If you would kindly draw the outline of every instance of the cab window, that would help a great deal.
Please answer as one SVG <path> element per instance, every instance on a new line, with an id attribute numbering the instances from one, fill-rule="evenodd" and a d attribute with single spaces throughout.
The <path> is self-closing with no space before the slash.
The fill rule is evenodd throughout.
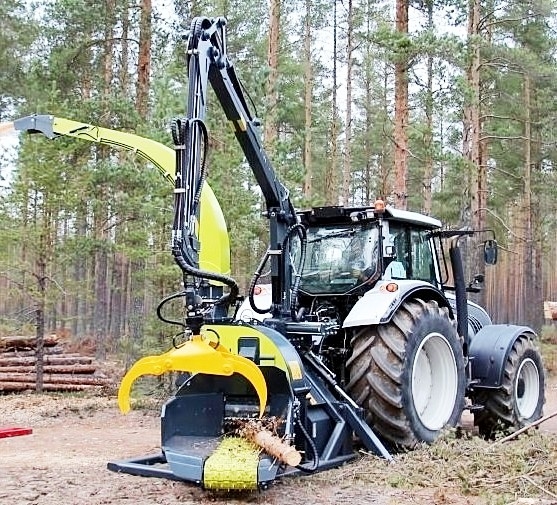
<path id="1" fill-rule="evenodd" d="M 435 267 L 434 258 L 428 236 L 429 230 L 411 229 L 393 222 L 391 222 L 389 228 L 390 238 L 390 242 L 393 246 L 394 256 L 391 262 L 392 278 L 405 278 L 409 279 L 422 280 L 427 282 L 436 283 Z M 396 269 L 392 267 L 392 265 L 396 265 Z"/>

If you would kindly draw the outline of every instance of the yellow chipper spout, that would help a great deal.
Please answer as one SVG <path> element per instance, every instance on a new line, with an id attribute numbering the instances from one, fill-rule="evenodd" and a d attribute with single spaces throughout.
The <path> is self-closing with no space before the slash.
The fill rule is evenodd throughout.
<path id="1" fill-rule="evenodd" d="M 240 355 L 233 354 L 220 344 L 207 340 L 200 335 L 196 335 L 183 344 L 160 355 L 144 357 L 136 362 L 123 378 L 118 393 L 118 402 L 120 410 L 124 413 L 130 412 L 130 393 L 134 381 L 144 375 L 153 375 L 157 376 L 170 372 L 202 373 L 211 375 L 230 376 L 234 373 L 238 373 L 244 377 L 253 385 L 259 400 L 259 416 L 262 417 L 267 400 L 267 388 L 265 379 L 259 367 L 252 361 Z"/>

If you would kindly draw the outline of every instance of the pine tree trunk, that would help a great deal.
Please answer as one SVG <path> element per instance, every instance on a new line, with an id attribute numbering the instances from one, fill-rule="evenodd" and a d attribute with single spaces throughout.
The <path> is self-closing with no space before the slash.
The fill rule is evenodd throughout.
<path id="1" fill-rule="evenodd" d="M 409 115 L 408 108 L 408 56 L 402 53 L 398 53 L 395 65 L 395 115 L 394 138 L 395 143 L 394 162 L 395 177 L 393 195 L 396 208 L 407 209 L 407 186 L 408 132 L 407 133 Z M 400 36 L 408 35 L 408 4 L 407 0 L 396 0 L 396 29 Z"/>
<path id="2" fill-rule="evenodd" d="M 144 321 L 145 289 L 145 262 L 141 259 L 130 261 L 130 268 L 129 272 L 130 280 L 130 291 L 131 297 L 128 310 L 130 311 L 129 318 L 130 333 L 134 342 L 141 343 L 144 341 Z M 131 356 L 134 361 L 136 356 Z"/>
<path id="3" fill-rule="evenodd" d="M 311 45 L 312 27 L 311 23 L 312 17 L 312 0 L 306 0 L 305 4 L 306 8 L 306 12 L 304 26 L 304 74 L 305 78 L 304 87 L 304 160 L 305 175 L 303 189 L 303 195 L 307 200 L 311 200 L 312 194 L 313 173 L 312 160 L 312 115 L 313 93 L 313 73 L 311 49 Z"/>
<path id="4" fill-rule="evenodd" d="M 128 69 L 129 61 L 129 44 L 128 40 L 129 36 L 130 21 L 129 16 L 130 11 L 128 2 L 123 2 L 121 19 L 122 31 L 122 38 L 120 46 L 121 47 L 120 56 L 120 70 L 119 75 L 120 87 L 125 95 L 126 97 L 130 91 L 129 86 L 129 73 Z M 140 32 L 140 48 L 141 46 L 141 34 Z M 141 53 L 141 48 L 139 52 Z"/>
<path id="5" fill-rule="evenodd" d="M 345 127 L 345 145 L 342 175 L 341 204 L 348 205 L 350 201 L 351 163 L 352 165 L 351 154 L 352 126 L 352 78 L 353 60 L 352 55 L 353 49 L 353 7 L 352 0 L 348 0 L 347 5 L 347 47 L 346 51 L 347 61 L 346 72 L 347 70 L 346 87 L 346 104 Z"/>
<path id="6" fill-rule="evenodd" d="M 121 306 L 120 310 L 122 315 L 121 328 L 121 334 L 130 334 L 129 319 L 129 301 L 131 297 L 130 290 L 129 267 L 130 262 L 128 258 L 123 258 L 122 271 L 122 287 Z"/>
<path id="7" fill-rule="evenodd" d="M 531 107 L 531 93 L 530 80 L 527 72 L 524 76 L 523 91 L 523 95 L 524 105 L 523 109 L 524 119 L 524 163 L 523 186 L 523 211 L 524 255 L 523 259 L 525 270 L 525 274 L 521 281 L 524 300 L 533 301 L 533 292 L 534 264 L 535 258 L 533 254 L 532 211 L 532 197 L 531 193 L 532 171 L 532 148 Z M 531 305 L 527 305 L 527 324 L 532 324 L 535 308 Z"/>
<path id="8" fill-rule="evenodd" d="M 82 253 L 74 260 L 73 269 L 73 282 L 76 287 L 76 291 L 72 299 L 72 336 L 77 337 L 84 336 L 87 330 L 87 298 L 86 294 L 88 281 L 87 276 L 87 266 L 88 258 Z M 76 212 L 76 235 L 83 237 L 88 237 L 86 217 L 87 212 L 86 208 L 87 204 L 82 201 Z"/>
<path id="9" fill-rule="evenodd" d="M 107 255 L 108 239 L 107 233 L 108 217 L 108 210 L 105 203 L 109 200 L 110 189 L 104 180 L 97 189 L 97 199 L 94 211 L 94 236 L 97 242 L 94 261 L 95 265 L 95 303 L 93 312 L 95 341 L 97 358 L 101 360 L 105 359 L 107 351 L 108 322 L 110 318 L 108 299 L 108 259 Z M 106 24 L 104 28 L 105 39 L 103 59 L 104 64 L 103 75 L 104 96 L 107 98 L 112 94 L 112 90 L 114 74 L 113 69 L 114 63 L 113 50 L 114 46 L 115 0 L 108 0 L 106 6 Z M 97 150 L 97 163 L 110 163 L 110 150 L 104 146 L 99 146 Z M 108 105 L 105 101 L 105 114 L 110 118 Z"/>
<path id="10" fill-rule="evenodd" d="M 96 269 L 95 308 L 94 312 L 95 328 L 96 355 L 99 360 L 105 360 L 107 351 L 107 322 L 109 318 L 108 306 L 107 263 L 107 253 L 102 246 L 96 253 L 95 257 Z M 101 240 L 104 242 L 104 238 Z"/>
<path id="11" fill-rule="evenodd" d="M 35 350 L 36 362 L 35 367 L 36 379 L 35 384 L 37 393 L 42 393 L 43 389 L 44 357 L 44 346 L 45 324 L 44 318 L 45 314 L 46 299 L 45 286 L 45 263 L 43 257 L 39 257 L 36 262 L 37 274 L 37 284 L 38 288 L 35 317 L 36 331 L 36 346 Z"/>
<path id="12" fill-rule="evenodd" d="M 338 140 L 338 118 L 337 89 L 338 85 L 337 80 L 337 32 L 338 28 L 337 23 L 337 2 L 335 1 L 333 7 L 333 67 L 332 78 L 331 121 L 331 125 L 328 144 L 330 146 L 328 163 L 325 175 L 325 203 L 328 205 L 334 205 L 338 203 L 338 191 L 336 188 L 337 172 Z"/>
<path id="13" fill-rule="evenodd" d="M 386 198 L 391 191 L 390 178 L 390 166 L 391 159 L 389 145 L 387 145 L 387 139 L 382 144 L 381 149 L 379 173 L 380 183 L 379 194 L 377 195 Z M 387 66 L 385 64 L 383 80 L 383 93 L 382 97 L 383 115 L 385 117 L 389 117 L 389 98 L 388 94 L 389 78 Z"/>
<path id="14" fill-rule="evenodd" d="M 366 44 L 364 75 L 365 77 L 364 99 L 365 107 L 365 120 L 364 124 L 365 132 L 365 141 L 364 148 L 365 158 L 364 187 L 364 205 L 370 205 L 376 197 L 385 197 L 384 188 L 380 176 L 374 170 L 374 162 L 381 167 L 383 163 L 383 156 L 381 151 L 376 152 L 372 141 L 372 136 L 373 130 L 378 127 L 374 123 L 373 113 L 372 112 L 375 98 L 375 91 L 373 87 L 373 67 L 374 69 L 372 47 L 370 44 Z M 371 37 L 373 32 L 373 26 L 374 22 L 371 4 L 373 3 L 368 0 L 367 4 L 366 23 L 366 37 Z M 374 188 L 378 188 L 378 194 L 373 194 L 372 192 Z"/>
<path id="15" fill-rule="evenodd" d="M 424 139 L 425 158 L 424 163 L 424 172 L 422 185 L 423 205 L 423 213 L 430 216 L 432 209 L 432 187 L 433 165 L 433 67 L 433 57 L 428 54 L 427 59 L 427 85 L 425 103 L 425 111 L 426 121 Z M 434 28 L 433 17 L 433 2 L 428 2 L 427 7 L 428 27 L 431 31 Z"/>
<path id="16" fill-rule="evenodd" d="M 277 116 L 278 94 L 278 73 L 280 42 L 280 26 L 281 4 L 280 0 L 270 0 L 268 47 L 267 55 L 268 71 L 268 76 L 266 86 L 267 110 L 264 125 L 264 143 L 267 151 L 272 153 L 278 136 L 276 114 Z"/>
<path id="17" fill-rule="evenodd" d="M 123 288 L 123 271 L 124 261 L 122 253 L 116 252 L 113 258 L 113 270 L 111 282 L 110 298 L 111 314 L 110 334 L 113 341 L 116 342 L 122 333 L 121 325 L 122 317 L 121 306 L 122 308 Z"/>
<path id="18" fill-rule="evenodd" d="M 470 193 L 471 201 L 471 229 L 476 230 L 486 229 L 487 189 L 486 167 L 482 156 L 482 146 L 481 131 L 482 131 L 480 106 L 481 102 L 480 73 L 481 60 L 479 39 L 480 33 L 480 7 L 479 0 L 472 0 L 469 13 L 468 38 L 470 46 L 471 56 L 470 64 L 467 73 L 468 84 L 471 91 L 471 102 L 468 109 L 469 131 L 469 148 L 466 154 L 472 170 L 472 176 Z M 485 264 L 481 255 L 480 241 L 484 238 L 478 233 L 473 239 L 468 251 L 468 271 L 473 275 L 477 274 L 485 275 Z M 473 299 L 481 305 L 485 305 L 485 293 L 481 290 Z"/>
<path id="19" fill-rule="evenodd" d="M 149 94 L 150 84 L 151 56 L 152 22 L 152 7 L 151 0 L 141 0 L 140 30 L 139 41 L 138 70 L 136 98 L 136 109 L 139 115 L 142 119 L 146 119 L 149 111 Z"/>
<path id="20" fill-rule="evenodd" d="M 35 221 L 40 227 L 37 255 L 35 263 L 35 275 L 37 283 L 35 316 L 36 332 L 36 342 L 35 355 L 36 359 L 35 370 L 36 375 L 35 388 L 37 393 L 42 393 L 43 389 L 44 357 L 45 321 L 47 278 L 47 266 L 49 259 L 52 246 L 50 230 L 51 224 L 50 214 L 47 208 L 47 202 L 43 200 L 42 211 L 42 215 L 39 223 Z"/>
<path id="21" fill-rule="evenodd" d="M 524 202 L 523 209 L 525 249 L 523 260 L 525 267 L 524 276 L 521 280 L 521 299 L 526 309 L 526 323 L 538 331 L 540 330 L 543 323 L 543 292 L 541 278 L 541 246 L 543 239 L 539 237 L 537 231 L 539 227 L 539 204 L 534 202 L 536 192 L 533 190 L 534 170 L 537 165 L 536 159 L 542 159 L 538 151 L 535 132 L 536 128 L 533 124 L 532 111 L 537 109 L 532 104 L 533 89 L 530 75 L 525 72 L 523 85 L 524 105 L 523 109 L 524 121 L 524 167 L 523 188 Z"/>

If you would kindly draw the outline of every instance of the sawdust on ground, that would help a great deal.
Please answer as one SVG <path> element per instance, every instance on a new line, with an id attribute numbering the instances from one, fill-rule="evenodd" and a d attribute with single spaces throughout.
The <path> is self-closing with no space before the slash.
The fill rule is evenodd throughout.
<path id="1" fill-rule="evenodd" d="M 230 495 L 222 495 L 206 492 L 192 484 L 113 473 L 105 469 L 108 461 L 158 452 L 160 432 L 159 419 L 154 411 L 134 411 L 125 417 L 118 412 L 115 399 L 102 397 L 85 398 L 51 395 L 26 395 L 0 396 L 0 426 L 21 426 L 33 428 L 32 435 L 0 439 L 0 503 L 48 505 L 117 505 L 187 504 L 206 505 L 213 503 L 297 504 L 311 505 L 315 504 L 438 505 L 442 504 L 473 505 L 495 502 L 471 490 L 466 491 L 440 478 L 438 482 L 430 480 L 410 486 L 383 478 L 393 469 L 384 461 L 372 456 L 364 456 L 357 462 L 311 476 L 281 479 L 265 491 Z M 516 496 L 511 500 L 497 501 L 506 504 L 542 505 L 557 504 L 557 498 L 540 491 L 534 497 Z M 554 380 L 547 389 L 546 413 L 557 411 L 557 384 Z M 557 433 L 557 417 L 542 424 L 538 432 Z"/>

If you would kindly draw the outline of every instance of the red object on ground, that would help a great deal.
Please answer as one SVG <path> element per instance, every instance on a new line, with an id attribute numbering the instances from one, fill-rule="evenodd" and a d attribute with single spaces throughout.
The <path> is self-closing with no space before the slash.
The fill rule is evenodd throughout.
<path id="1" fill-rule="evenodd" d="M 18 436 L 32 434 L 32 428 L 10 427 L 0 427 L 0 438 L 4 438 Z"/>

